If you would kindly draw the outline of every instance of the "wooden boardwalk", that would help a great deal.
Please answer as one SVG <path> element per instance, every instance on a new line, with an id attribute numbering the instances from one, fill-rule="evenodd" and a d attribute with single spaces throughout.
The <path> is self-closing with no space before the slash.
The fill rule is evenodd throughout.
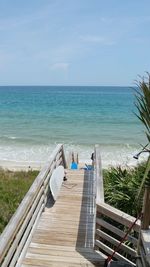
<path id="1" fill-rule="evenodd" d="M 40 266 L 44 267 L 57 266 L 69 267 L 82 266 L 104 266 L 105 256 L 93 250 L 94 243 L 95 219 L 95 190 L 94 186 L 95 184 L 92 171 L 77 170 L 67 170 L 67 180 L 63 184 L 58 198 L 54 205 L 49 201 L 46 206 L 45 210 L 40 217 L 38 224 L 34 232 L 25 256 L 21 264 L 22 267 L 35 267 Z"/>
<path id="2" fill-rule="evenodd" d="M 49 190 L 49 183 L 56 168 L 61 165 L 67 167 L 63 146 L 62 144 L 58 144 L 49 158 L 46 164 L 38 175 L 6 227 L 0 237 L 0 267 L 55 267 L 60 266 L 67 267 L 104 266 L 106 255 L 113 255 L 113 259 L 119 260 L 134 266 L 149 266 L 150 261 L 149 250 L 150 245 L 149 238 L 149 220 L 147 220 L 147 228 L 141 231 L 141 222 L 135 218 L 105 203 L 101 162 L 99 146 L 95 146 L 94 152 L 95 156 L 94 165 L 94 171 L 74 170 L 67 170 L 67 180 L 63 184 L 56 202 L 52 201 Z M 126 231 L 131 230 L 131 225 L 133 228 L 126 238 L 129 242 L 120 244 L 120 240 L 126 235 Z M 139 254 L 137 262 L 137 244 L 141 245 L 140 246 Z M 120 245 L 120 249 L 114 254 L 114 251 Z M 94 244 L 98 251 L 94 251 Z"/>

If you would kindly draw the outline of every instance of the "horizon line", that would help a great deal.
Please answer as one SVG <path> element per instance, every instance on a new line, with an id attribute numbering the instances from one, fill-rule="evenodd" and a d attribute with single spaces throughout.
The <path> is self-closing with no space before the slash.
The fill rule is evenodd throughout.
<path id="1" fill-rule="evenodd" d="M 15 87 L 39 87 L 41 86 L 46 87 L 61 87 L 59 86 L 64 87 L 80 87 L 78 86 L 83 87 L 135 87 L 137 86 L 129 85 L 70 85 L 72 84 L 68 85 L 46 85 L 42 84 L 38 85 L 34 84 L 35 85 L 30 84 L 26 85 L 21 84 L 19 85 L 8 84 L 10 85 L 0 85 L 0 87 L 10 87 L 8 86 Z"/>

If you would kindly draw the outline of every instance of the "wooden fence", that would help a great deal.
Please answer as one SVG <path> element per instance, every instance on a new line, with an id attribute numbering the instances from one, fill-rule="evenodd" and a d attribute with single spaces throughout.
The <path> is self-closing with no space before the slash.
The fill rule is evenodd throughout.
<path id="1" fill-rule="evenodd" d="M 47 163 L 36 178 L 34 182 L 22 201 L 17 210 L 4 230 L 0 237 L 0 267 L 15 266 L 19 266 L 18 259 L 21 260 L 31 239 L 34 230 L 40 216 L 45 207 L 47 200 L 47 194 L 49 187 L 49 181 L 53 171 L 57 166 L 62 165 L 66 168 L 66 163 L 64 154 L 63 145 L 59 144 L 56 148 L 51 155 Z"/>
<path id="2" fill-rule="evenodd" d="M 124 243 L 120 244 L 121 241 L 130 227 L 135 221 L 137 219 L 105 203 L 104 196 L 103 179 L 101 163 L 99 147 L 96 145 L 94 154 L 95 156 L 95 178 L 97 182 L 96 205 L 96 211 L 95 242 L 95 248 L 98 249 L 106 255 L 111 256 L 116 249 L 117 251 L 113 256 L 113 260 L 119 260 L 124 261 L 131 264 L 131 265 L 136 266 L 137 251 L 138 239 L 140 228 L 140 221 L 138 220 L 135 224 L 130 234 L 127 235 Z M 116 248 L 119 247 L 119 249 Z"/>

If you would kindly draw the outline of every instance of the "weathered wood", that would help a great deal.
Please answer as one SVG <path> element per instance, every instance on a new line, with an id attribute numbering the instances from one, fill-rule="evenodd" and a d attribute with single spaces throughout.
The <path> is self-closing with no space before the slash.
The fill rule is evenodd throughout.
<path id="1" fill-rule="evenodd" d="M 4 230 L 0 237 L 0 264 L 5 256 L 5 255 L 9 249 L 22 224 L 30 209 L 30 208 L 35 200 L 41 187 L 45 180 L 51 170 L 51 167 L 55 161 L 55 167 L 57 163 L 56 158 L 58 153 L 60 157 L 61 153 L 59 152 L 63 149 L 62 145 L 58 145 L 51 155 L 47 163 L 41 171 L 37 177 L 29 190 L 19 206 L 17 210 Z"/>
<path id="2" fill-rule="evenodd" d="M 142 262 L 140 258 L 137 258 L 136 262 L 136 266 L 139 267 L 143 267 Z"/>
<path id="3" fill-rule="evenodd" d="M 145 256 L 147 261 L 150 267 L 150 229 L 148 230 L 141 230 L 141 239 L 144 250 Z"/>
<path id="4" fill-rule="evenodd" d="M 101 203 L 100 205 L 97 205 L 97 211 L 101 214 L 105 215 L 110 218 L 128 227 L 130 227 L 132 223 L 133 224 L 136 219 L 136 218 L 125 213 L 105 203 Z M 133 227 L 134 230 L 138 232 L 140 231 L 140 221 L 139 219 Z"/>
<path id="5" fill-rule="evenodd" d="M 120 243 L 120 241 L 119 241 L 113 237 L 112 237 L 101 230 L 99 229 L 96 230 L 97 235 L 108 241 L 109 243 L 115 245 L 113 246 L 118 246 Z M 133 249 L 129 247 L 122 243 L 120 246 L 120 250 L 121 248 L 122 250 L 130 255 L 135 258 L 137 255 L 136 251 Z"/>
<path id="6" fill-rule="evenodd" d="M 146 186 L 145 189 L 144 195 L 143 206 L 143 216 L 141 225 L 141 229 L 146 230 L 148 230 L 150 225 L 150 186 Z"/>
<path id="7" fill-rule="evenodd" d="M 55 163 L 57 164 L 55 164 L 57 168 L 61 163 L 62 161 L 61 155 L 62 156 L 61 150 L 57 155 L 56 158 Z"/>
<path id="8" fill-rule="evenodd" d="M 16 267 L 20 267 L 21 265 L 22 260 L 24 257 L 27 250 L 27 248 L 28 248 L 32 238 L 34 232 L 40 217 L 42 212 L 44 208 L 44 203 L 41 207 L 36 219 L 31 231 L 27 240 L 23 248 L 20 256 L 15 266 Z M 9 266 L 12 267 L 14 266 Z"/>
<path id="9" fill-rule="evenodd" d="M 95 222 L 94 219 L 95 205 L 94 182 L 94 178 L 90 172 L 78 171 L 67 171 L 67 176 L 68 180 L 64 182 L 57 200 L 51 208 L 46 207 L 40 218 L 39 222 L 35 230 L 25 257 L 22 262 L 21 266 L 27 265 L 31 266 L 33 265 L 54 266 L 59 266 L 60 264 L 63 266 L 74 266 L 74 264 L 81 266 L 95 266 L 99 264 L 104 264 L 106 256 L 101 253 L 98 253 L 93 250 L 93 231 Z"/>
<path id="10" fill-rule="evenodd" d="M 118 236 L 122 238 L 125 236 L 125 232 L 122 231 L 116 227 L 107 222 L 102 219 L 98 218 L 96 218 L 96 223 L 101 226 L 102 226 L 106 229 L 112 232 L 113 233 L 114 233 Z M 132 243 L 136 246 L 137 246 L 138 240 L 134 237 L 130 235 L 129 234 L 126 238 L 126 240 L 127 240 Z"/>
<path id="11" fill-rule="evenodd" d="M 67 166 L 67 162 L 64 151 L 64 146 L 62 144 L 62 151 L 61 149 L 62 153 L 63 164 L 64 168 L 65 168 L 69 167 Z"/>
<path id="12" fill-rule="evenodd" d="M 104 202 L 104 194 L 103 179 L 102 170 L 101 161 L 100 150 L 98 145 L 95 146 L 94 159 L 94 168 L 96 183 L 96 203 L 99 204 Z"/>
<path id="13" fill-rule="evenodd" d="M 31 230 L 38 216 L 38 213 L 40 213 L 40 211 L 43 207 L 44 195 L 43 195 L 38 204 L 37 207 L 34 212 L 30 221 L 22 238 L 19 244 L 15 253 L 11 262 L 10 267 L 13 267 L 18 259 L 22 250 L 23 249 L 25 244 L 27 240 Z M 6 265 L 2 266 L 4 265 L 1 266 L 3 267 Z"/>
<path id="14" fill-rule="evenodd" d="M 142 246 L 140 248 L 140 258 L 142 263 L 142 267 L 149 267 L 146 262 L 146 257 L 145 252 Z"/>
<path id="15" fill-rule="evenodd" d="M 101 241 L 97 240 L 95 241 L 97 246 L 108 254 L 111 255 L 113 252 L 113 250 L 103 243 Z M 136 264 L 135 264 L 129 260 L 127 259 L 117 252 L 116 252 L 114 256 L 114 258 L 118 259 L 119 260 L 124 261 L 131 264 L 132 266 L 136 266 Z"/>
<path id="16" fill-rule="evenodd" d="M 94 175 L 96 183 L 95 182 L 96 190 L 96 204 L 97 204 L 104 203 L 104 192 L 103 181 L 102 168 L 101 161 L 100 150 L 98 145 L 95 146 L 94 155 L 94 159 L 93 157 L 94 165 Z M 95 222 L 94 229 L 94 234 L 93 239 L 96 240 L 97 238 L 96 230 L 98 226 Z M 96 206 L 95 215 L 96 217 L 97 211 L 97 205 Z M 97 249 L 96 244 L 94 248 L 95 250 Z M 92 164 L 93 166 L 93 161 Z"/>
<path id="17" fill-rule="evenodd" d="M 37 205 L 37 203 L 40 198 L 42 193 L 43 193 L 43 187 L 42 187 L 38 194 L 37 199 L 37 201 L 34 202 L 32 206 L 23 223 L 17 234 L 13 243 L 7 255 L 6 256 L 4 261 L 2 265 L 3 267 L 8 266 L 9 263 L 17 247 L 18 250 L 18 245 L 23 234 L 26 228 L 28 223 L 30 220 L 35 209 Z"/>

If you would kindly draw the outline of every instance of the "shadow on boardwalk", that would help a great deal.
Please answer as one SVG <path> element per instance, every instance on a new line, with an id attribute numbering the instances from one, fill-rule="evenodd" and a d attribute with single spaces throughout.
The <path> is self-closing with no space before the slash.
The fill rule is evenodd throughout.
<path id="1" fill-rule="evenodd" d="M 96 187 L 95 186 L 94 175 L 94 171 L 90 170 L 85 170 L 84 173 L 84 180 L 82 198 L 81 210 L 80 215 L 80 219 L 79 223 L 77 240 L 76 245 L 76 250 L 86 259 L 96 266 L 100 266 L 99 263 L 99 259 L 100 261 L 101 257 L 98 253 L 94 251 L 94 243 L 95 215 L 95 210 L 96 206 L 95 201 L 95 191 Z"/>

